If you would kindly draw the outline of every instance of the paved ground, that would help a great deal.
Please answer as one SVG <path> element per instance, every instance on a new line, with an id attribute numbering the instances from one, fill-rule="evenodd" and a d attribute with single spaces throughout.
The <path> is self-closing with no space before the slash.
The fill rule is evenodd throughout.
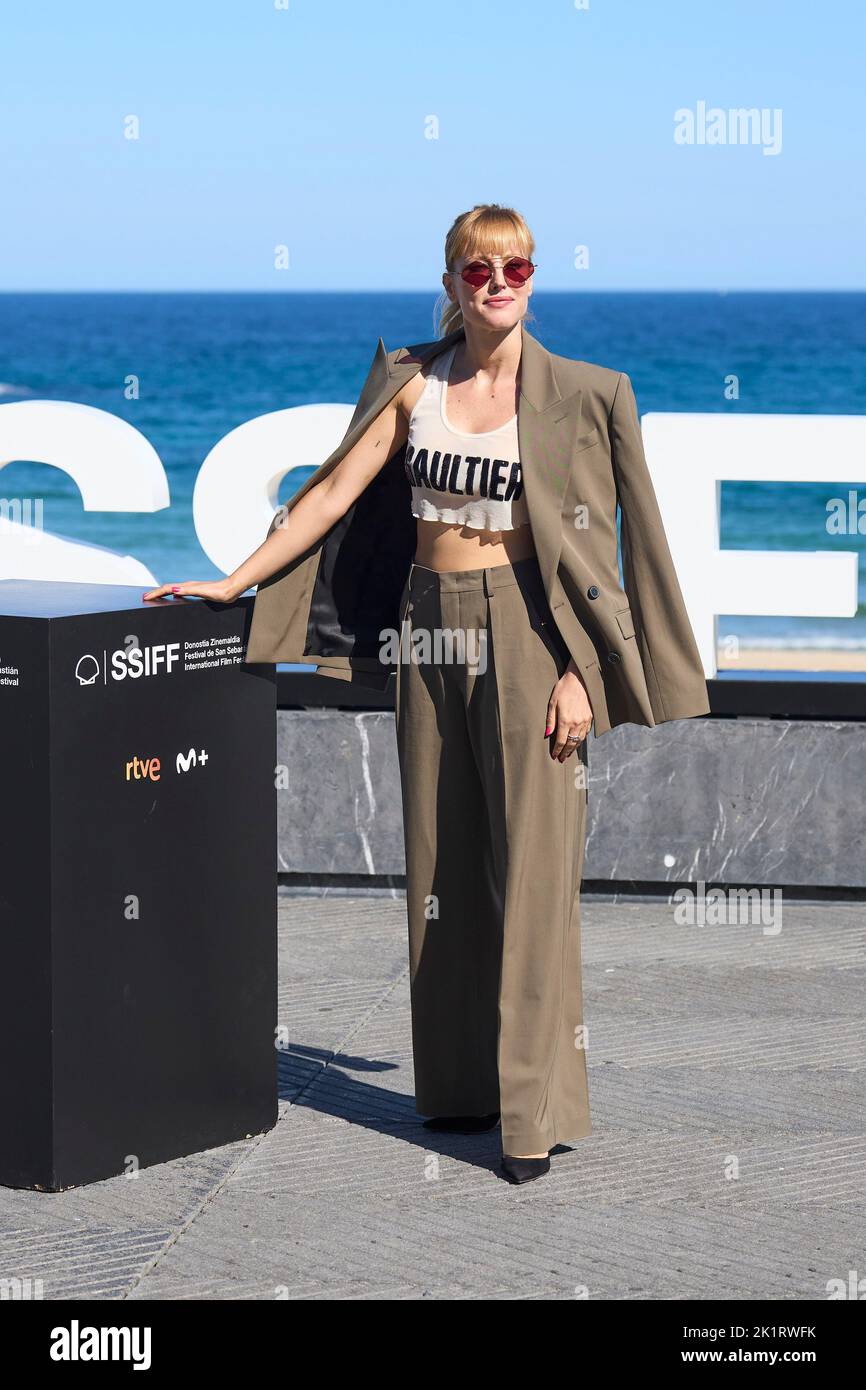
<path id="1" fill-rule="evenodd" d="M 1 1273 L 43 1279 L 44 1298 L 159 1299 L 575 1299 L 826 1299 L 828 1279 L 866 1278 L 866 1020 L 866 907 L 786 905 L 781 934 L 765 937 L 757 926 L 677 927 L 668 906 L 584 902 L 585 985 L 594 1134 L 553 1158 L 551 1175 L 522 1189 L 498 1179 L 499 1134 L 432 1142 L 413 1109 L 403 903 L 396 899 L 280 899 L 281 1016 L 293 1045 L 282 1061 L 280 1119 L 274 1130 L 259 1138 L 63 1194 L 40 1194 L 0 1189 Z"/>

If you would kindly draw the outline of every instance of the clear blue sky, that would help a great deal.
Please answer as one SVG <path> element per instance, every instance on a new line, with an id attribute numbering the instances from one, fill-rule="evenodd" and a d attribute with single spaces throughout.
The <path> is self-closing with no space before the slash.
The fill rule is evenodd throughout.
<path id="1" fill-rule="evenodd" d="M 436 289 L 445 231 L 455 215 L 479 200 L 510 203 L 525 213 L 537 237 L 538 289 L 864 288 L 866 6 L 859 0 L 660 0 L 590 0 L 587 12 L 567 0 L 447 0 L 416 6 L 408 0 L 290 0 L 285 11 L 268 0 L 154 0 L 134 5 L 111 0 L 9 6 L 3 13 L 0 97 L 0 289 Z M 758 146 L 676 145 L 673 112 L 707 106 L 782 108 L 782 153 L 767 157 Z M 573 247 L 589 245 L 590 271 L 573 269 Z M 290 269 L 275 271 L 273 247 L 288 245 Z M 140 119 L 139 141 L 122 136 L 128 114 Z M 423 138 L 428 116 L 439 121 L 439 139 Z"/>

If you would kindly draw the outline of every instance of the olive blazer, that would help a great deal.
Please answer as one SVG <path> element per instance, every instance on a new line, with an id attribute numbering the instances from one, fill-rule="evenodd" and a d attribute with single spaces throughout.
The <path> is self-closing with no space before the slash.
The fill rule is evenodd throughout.
<path id="1" fill-rule="evenodd" d="M 709 702 L 703 669 L 672 560 L 645 457 L 634 393 L 627 374 L 550 353 L 522 324 L 521 386 L 518 407 L 518 435 L 523 482 L 535 548 L 552 616 L 581 674 L 591 703 L 596 737 L 627 721 L 646 726 L 709 713 Z M 245 660 L 251 663 L 312 663 L 323 674 L 382 690 L 394 668 L 379 660 L 384 634 L 399 632 L 399 608 L 417 542 L 403 447 L 391 457 L 344 516 L 310 550 L 257 586 Z M 428 361 L 465 336 L 462 326 L 441 338 L 388 353 L 381 338 L 344 440 L 273 518 L 268 536 L 300 498 L 333 470 L 403 385 Z M 616 510 L 620 510 L 624 588 L 619 580 Z"/>

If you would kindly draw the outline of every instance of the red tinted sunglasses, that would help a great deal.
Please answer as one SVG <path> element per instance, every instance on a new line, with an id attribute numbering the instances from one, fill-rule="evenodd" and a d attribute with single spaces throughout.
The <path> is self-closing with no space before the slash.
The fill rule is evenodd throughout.
<path id="1" fill-rule="evenodd" d="M 531 260 L 519 257 L 513 257 L 502 266 L 503 275 L 507 284 L 515 288 L 523 286 L 533 274 L 536 267 Z M 488 283 L 493 273 L 493 268 L 483 261 L 472 261 L 459 272 L 464 281 L 475 288 L 480 288 Z"/>

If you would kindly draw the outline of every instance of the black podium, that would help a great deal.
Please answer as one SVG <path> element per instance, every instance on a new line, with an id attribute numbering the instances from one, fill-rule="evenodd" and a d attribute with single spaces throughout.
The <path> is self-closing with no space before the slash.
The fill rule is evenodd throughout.
<path id="1" fill-rule="evenodd" d="M 233 1141 L 270 1128 L 276 1120 L 276 688 L 274 666 L 248 666 L 243 662 L 252 598 L 227 606 L 198 600 L 143 603 L 140 588 L 4 580 L 0 592 L 0 1184 L 57 1191 Z"/>

